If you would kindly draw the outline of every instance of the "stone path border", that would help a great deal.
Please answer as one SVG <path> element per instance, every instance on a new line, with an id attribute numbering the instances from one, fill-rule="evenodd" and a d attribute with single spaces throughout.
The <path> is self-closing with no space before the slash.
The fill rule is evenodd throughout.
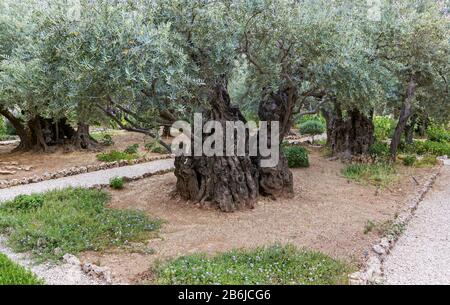
<path id="1" fill-rule="evenodd" d="M 65 168 L 51 173 L 45 173 L 39 176 L 36 175 L 19 179 L 0 180 L 0 190 L 20 185 L 25 185 L 50 180 L 87 173 L 99 171 L 108 169 L 128 166 L 138 164 L 147 163 L 153 161 L 159 160 L 163 160 L 173 158 L 173 155 L 166 154 L 166 155 L 148 157 L 144 157 L 129 161 L 125 160 L 110 162 L 105 162 L 97 164 L 84 166 L 77 166 L 69 168 Z"/>
<path id="2" fill-rule="evenodd" d="M 358 285 L 383 284 L 383 275 L 382 264 L 386 257 L 395 245 L 403 231 L 401 229 L 399 234 L 389 234 L 381 238 L 381 240 L 372 246 L 369 257 L 364 266 L 360 271 L 354 273 L 349 276 L 349 285 Z M 414 215 L 414 213 L 417 209 L 419 205 L 424 199 L 426 195 L 432 187 L 437 178 L 440 174 L 444 163 L 440 162 L 439 166 L 429 176 L 423 186 L 410 200 L 406 207 L 396 218 L 393 223 L 394 226 L 400 229 L 405 228 Z"/>

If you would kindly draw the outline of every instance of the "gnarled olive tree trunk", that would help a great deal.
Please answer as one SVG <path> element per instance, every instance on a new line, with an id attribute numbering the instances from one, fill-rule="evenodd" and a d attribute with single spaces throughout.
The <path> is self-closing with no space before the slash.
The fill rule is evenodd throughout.
<path id="1" fill-rule="evenodd" d="M 265 95 L 260 104 L 258 114 L 261 121 L 266 121 L 268 125 L 268 131 L 267 135 L 268 139 L 267 143 L 271 144 L 271 123 L 277 121 L 280 125 L 278 146 L 281 148 L 281 144 L 286 134 L 288 134 L 293 124 L 292 120 L 295 103 L 298 94 L 294 88 L 286 88 L 285 90 L 281 90 L 277 93 L 270 92 Z M 280 148 L 278 164 L 274 167 L 263 167 L 259 166 L 259 181 L 261 194 L 268 196 L 279 197 L 285 196 L 290 197 L 294 193 L 293 188 L 293 176 L 288 166 L 288 162 Z"/>
<path id="2" fill-rule="evenodd" d="M 213 156 L 209 157 L 204 155 L 202 156 L 180 156 L 175 158 L 175 174 L 177 178 L 177 182 L 176 186 L 178 194 L 184 199 L 199 202 L 211 202 L 215 204 L 223 211 L 230 212 L 244 208 L 253 208 L 256 199 L 259 193 L 258 178 L 259 172 L 256 164 L 253 158 L 247 155 L 242 157 L 234 156 Z M 218 121 L 225 131 L 226 121 L 246 121 L 237 108 L 231 106 L 230 99 L 227 91 L 225 85 L 219 84 L 215 89 L 210 102 L 211 107 L 206 119 Z M 203 140 L 207 135 L 203 135 Z"/>
<path id="3" fill-rule="evenodd" d="M 331 149 L 333 156 L 337 156 L 343 159 L 349 159 L 355 155 L 361 155 L 368 154 L 370 148 L 374 142 L 374 128 L 373 121 L 357 109 L 353 109 L 347 112 L 347 116 L 345 118 L 339 106 L 335 104 L 334 110 L 323 111 L 327 124 L 327 128 L 328 144 Z"/>

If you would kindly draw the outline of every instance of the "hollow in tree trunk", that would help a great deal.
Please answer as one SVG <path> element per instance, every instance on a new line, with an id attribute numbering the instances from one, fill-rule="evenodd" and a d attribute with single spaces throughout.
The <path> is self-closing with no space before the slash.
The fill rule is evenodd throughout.
<path id="1" fill-rule="evenodd" d="M 176 186 L 177 192 L 183 199 L 199 202 L 211 202 L 223 211 L 230 212 L 245 208 L 253 208 L 256 199 L 259 193 L 258 186 L 258 169 L 253 159 L 249 156 L 238 157 L 236 156 L 215 156 L 209 157 L 204 155 L 199 157 L 191 156 L 180 156 L 175 158 L 175 174 L 177 178 L 177 182 Z M 238 109 L 231 106 L 229 96 L 225 84 L 219 84 L 215 89 L 211 97 L 211 109 L 207 115 L 207 119 L 219 121 L 225 131 L 226 121 L 246 121 Z"/>
<path id="2" fill-rule="evenodd" d="M 75 148 L 78 149 L 87 149 L 91 150 L 99 148 L 99 144 L 95 139 L 90 136 L 89 129 L 89 125 L 85 123 L 80 122 L 79 121 L 77 130 L 75 133 L 72 138 L 72 142 Z"/>

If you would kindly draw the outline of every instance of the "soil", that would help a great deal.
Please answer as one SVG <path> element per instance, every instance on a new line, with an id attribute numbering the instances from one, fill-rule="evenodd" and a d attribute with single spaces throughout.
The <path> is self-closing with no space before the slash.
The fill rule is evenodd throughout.
<path id="1" fill-rule="evenodd" d="M 159 238 L 150 240 L 146 248 L 146 252 L 141 251 L 117 250 L 103 253 L 87 252 L 80 256 L 82 261 L 88 261 L 108 267 L 117 281 L 132 283 L 146 281 L 152 278 L 151 268 L 155 263 L 180 256 L 200 252 L 212 254 L 237 248 L 250 248 L 277 243 L 291 243 L 300 248 L 307 248 L 323 252 L 333 257 L 357 265 L 364 261 L 368 249 L 380 237 L 375 233 L 363 234 L 368 221 L 383 223 L 393 219 L 406 203 L 408 198 L 419 187 L 412 177 L 422 183 L 431 170 L 400 167 L 397 182 L 380 191 L 376 186 L 358 184 L 349 181 L 340 174 L 344 165 L 338 161 L 327 161 L 319 150 L 311 149 L 310 168 L 293 170 L 295 196 L 290 199 L 280 199 L 275 201 L 267 198 L 260 198 L 253 210 L 245 210 L 232 213 L 225 213 L 212 208 L 201 207 L 172 196 L 175 187 L 176 179 L 172 173 L 153 177 L 128 184 L 125 190 L 112 192 L 111 207 L 121 209 L 137 209 L 164 221 Z"/>
<path id="2" fill-rule="evenodd" d="M 15 147 L 15 145 L 8 145 L 4 146 L 0 146 L 0 162 L 16 162 L 18 167 L 31 167 L 30 171 L 16 170 L 16 174 L 0 175 L 0 180 L 8 180 L 41 175 L 47 172 L 52 172 L 71 167 L 92 165 L 102 163 L 95 158 L 99 151 L 75 151 L 67 153 L 62 147 L 52 153 L 20 152 L 11 152 Z M 146 152 L 144 145 L 145 135 L 138 133 L 122 131 L 114 131 L 112 134 L 114 146 L 104 147 L 102 151 L 123 150 L 129 146 L 136 143 L 140 144 L 139 153 L 142 155 L 153 156 L 158 154 Z"/>

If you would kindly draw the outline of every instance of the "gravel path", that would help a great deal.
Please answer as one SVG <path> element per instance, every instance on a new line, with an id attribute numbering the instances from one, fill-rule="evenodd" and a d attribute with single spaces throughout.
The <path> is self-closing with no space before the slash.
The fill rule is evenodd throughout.
<path id="1" fill-rule="evenodd" d="M 402 235 L 389 256 L 385 260 L 384 265 L 385 283 L 401 285 L 414 284 L 420 285 L 435 284 L 439 285 L 444 284 L 450 284 L 450 160 L 446 160 L 443 169 L 434 186 L 419 206 L 414 217 L 409 224 L 404 234 Z"/>
<path id="2" fill-rule="evenodd" d="M 12 199 L 18 195 L 27 194 L 39 193 L 51 190 L 69 187 L 90 187 L 101 184 L 108 184 L 110 179 L 114 177 L 123 177 L 134 178 L 149 173 L 153 173 L 158 171 L 170 169 L 174 167 L 174 162 L 171 158 L 164 160 L 160 160 L 129 166 L 109 169 L 56 179 L 44 181 L 37 183 L 22 185 L 0 190 L 0 202 Z"/>

